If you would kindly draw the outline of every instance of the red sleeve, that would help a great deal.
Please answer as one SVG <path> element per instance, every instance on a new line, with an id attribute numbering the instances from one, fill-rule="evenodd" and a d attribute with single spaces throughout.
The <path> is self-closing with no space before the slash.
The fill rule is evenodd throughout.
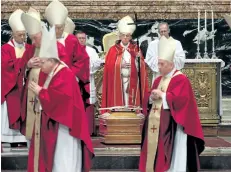
<path id="1" fill-rule="evenodd" d="M 48 89 L 42 89 L 39 94 L 39 98 L 43 109 L 48 116 L 54 120 L 70 128 L 71 128 L 71 120 L 67 118 L 64 118 L 57 114 L 70 114 L 73 109 L 72 94 L 73 89 L 72 82 L 66 82 L 60 77 L 55 77 L 51 82 Z M 82 103 L 81 99 L 80 101 L 79 99 L 79 107 L 81 107 Z M 63 106 L 58 106 L 61 105 Z"/>
<path id="2" fill-rule="evenodd" d="M 90 72 L 89 57 L 86 51 L 84 46 L 80 45 L 80 44 L 77 38 L 75 40 L 75 48 L 74 57 L 73 57 L 71 69 L 75 75 L 76 76 L 84 83 L 85 83 L 89 82 Z"/>
<path id="3" fill-rule="evenodd" d="M 17 84 L 17 80 L 21 71 L 21 64 L 22 58 L 16 58 L 15 55 L 14 48 L 11 46 L 7 44 L 6 44 L 1 47 L 1 102 L 2 104 L 5 100 L 6 95 L 8 94 L 13 87 Z"/>
<path id="4" fill-rule="evenodd" d="M 108 76 L 109 78 L 108 73 L 108 68 L 111 68 L 109 67 L 110 65 L 110 57 L 113 56 L 114 56 L 114 52 L 113 47 L 111 47 L 108 52 L 106 56 L 105 57 L 105 62 L 103 74 L 103 78 L 102 93 L 102 97 L 101 108 L 105 108 L 107 107 L 108 91 L 108 84 L 111 84 L 107 81 L 109 81 L 108 78 L 109 80 Z M 101 113 L 102 114 L 106 112 L 108 112 L 108 110 L 102 110 Z"/>
<path id="5" fill-rule="evenodd" d="M 148 78 L 148 74 L 146 69 L 147 69 L 144 59 L 144 57 L 141 50 L 140 49 L 141 55 L 141 59 L 140 57 L 141 63 L 142 72 L 146 73 L 142 75 L 145 76 L 146 76 L 145 81 L 145 87 L 144 88 L 145 92 L 150 91 L 149 89 Z"/>
<path id="6" fill-rule="evenodd" d="M 173 78 L 170 83 L 168 89 L 166 93 L 166 98 L 172 115 L 176 123 L 177 123 L 184 127 L 184 129 L 185 133 L 191 136 L 204 140 L 203 132 L 202 129 L 199 116 L 198 110 L 195 97 L 194 98 L 194 93 L 189 80 L 185 75 L 178 75 Z"/>
<path id="7" fill-rule="evenodd" d="M 39 99 L 44 112 L 48 117 L 61 124 L 67 126 L 70 130 L 70 135 L 79 139 L 83 141 L 85 146 L 87 150 L 86 154 L 84 156 L 84 160 L 89 163 L 84 162 L 85 169 L 90 170 L 90 160 L 93 156 L 93 148 L 87 125 L 88 125 L 86 114 L 84 109 L 84 105 L 82 100 L 80 90 L 77 82 L 72 72 L 67 68 L 63 68 L 53 77 L 49 85 L 48 89 L 42 89 L 39 94 Z"/>
<path id="8" fill-rule="evenodd" d="M 58 53 L 59 59 L 65 63 L 67 66 L 68 64 L 67 59 L 68 61 L 68 55 L 67 55 L 65 47 L 63 46 L 64 45 L 58 42 L 57 43 Z"/>

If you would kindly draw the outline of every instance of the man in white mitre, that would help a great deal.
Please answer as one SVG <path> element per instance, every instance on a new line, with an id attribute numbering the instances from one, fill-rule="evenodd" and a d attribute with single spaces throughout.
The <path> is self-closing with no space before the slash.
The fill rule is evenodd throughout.
<path id="1" fill-rule="evenodd" d="M 119 39 L 109 50 L 105 58 L 106 59 L 105 63 L 103 79 L 102 101 L 101 108 L 125 107 L 129 108 L 140 107 L 141 105 L 140 99 L 142 101 L 145 92 L 148 90 L 148 85 L 147 76 L 146 72 L 145 65 L 142 54 L 140 53 L 136 43 L 132 39 L 132 35 L 136 28 L 135 25 L 128 25 L 135 22 L 133 20 L 130 16 L 126 16 L 118 21 Z M 139 86 L 138 69 L 137 56 L 141 55 L 140 56 L 140 73 L 141 91 Z M 103 116 L 110 114 L 110 110 L 108 109 L 100 111 Z"/>
<path id="2" fill-rule="evenodd" d="M 89 125 L 89 130 L 90 134 L 93 134 L 94 130 L 95 112 L 94 106 L 96 102 L 97 98 L 96 97 L 96 90 L 94 76 L 95 72 L 101 68 L 99 67 L 102 67 L 104 63 L 104 60 L 100 59 L 95 49 L 91 47 L 86 45 L 86 33 L 83 32 L 83 31 L 79 31 L 75 34 L 78 39 L 81 45 L 85 47 L 86 51 L 87 52 L 90 59 L 90 95 L 89 106 L 87 106 L 86 111 L 88 119 Z"/>
<path id="3" fill-rule="evenodd" d="M 21 16 L 24 12 L 19 9 L 12 13 L 9 19 L 9 24 L 12 30 L 12 39 L 1 47 L 1 115 L 1 141 L 4 142 L 11 143 L 11 146 L 18 146 L 18 143 L 22 142 L 26 142 L 26 138 L 20 132 L 20 111 L 21 103 L 20 99 L 23 86 L 23 70 L 25 62 L 24 54 L 26 50 L 31 46 L 25 43 L 26 33 L 25 28 L 21 20 Z"/>
<path id="4" fill-rule="evenodd" d="M 174 39 L 172 40 L 176 41 L 176 50 L 174 56 L 174 63 L 177 70 L 181 70 L 184 66 L 185 60 L 185 54 L 182 47 L 181 42 L 169 36 L 170 31 L 168 23 L 164 22 L 161 22 L 158 26 L 158 31 L 160 35 L 161 36 L 159 37 L 164 36 L 168 39 Z M 147 65 L 149 66 L 153 73 L 153 77 L 152 82 L 161 74 L 159 74 L 158 63 L 158 51 L 159 39 L 157 39 L 151 42 L 150 42 L 148 47 L 145 60 L 144 60 Z"/>
<path id="5" fill-rule="evenodd" d="M 72 20 L 71 18 L 67 17 L 65 24 L 64 31 L 66 33 L 70 34 L 74 34 L 75 28 L 75 24 Z"/>
<path id="6" fill-rule="evenodd" d="M 158 48 L 158 66 L 160 73 L 160 77 L 156 78 L 150 92 L 145 94 L 143 106 L 143 112 L 146 117 L 145 123 L 143 127 L 143 134 L 141 148 L 139 167 L 139 171 L 144 172 L 184 172 L 188 171 L 195 172 L 199 171 L 200 167 L 199 156 L 205 147 L 204 137 L 194 93 L 189 78 L 174 67 L 174 56 L 176 49 L 176 42 L 172 39 L 168 39 L 164 36 L 161 36 Z"/>
<path id="7" fill-rule="evenodd" d="M 88 131 L 85 111 L 78 83 L 74 74 L 60 59 L 56 39 L 55 29 L 54 25 L 48 32 L 47 27 L 43 27 L 41 45 L 39 55 L 42 61 L 38 84 L 31 80 L 28 87 L 35 94 L 38 100 L 35 104 L 34 110 L 36 113 L 36 120 L 33 132 L 30 150 L 28 157 L 28 172 L 43 172 L 47 171 L 51 172 L 75 172 L 90 171 L 91 164 L 91 160 L 93 156 L 93 149 L 91 139 Z M 47 76 L 44 82 L 44 72 Z"/>
<path id="8" fill-rule="evenodd" d="M 34 110 L 35 105 L 36 101 L 37 101 L 36 96 L 31 90 L 27 89 L 28 87 L 28 83 L 32 81 L 36 83 L 38 83 L 41 64 L 41 59 L 38 57 L 40 50 L 42 34 L 42 27 L 45 27 L 40 18 L 40 13 L 35 9 L 31 7 L 30 8 L 27 13 L 22 14 L 21 18 L 24 25 L 29 36 L 32 41 L 32 46 L 25 54 L 27 61 L 28 61 L 26 67 L 26 75 L 25 77 L 26 81 L 25 88 L 23 94 L 23 98 L 21 111 L 22 125 L 21 132 L 25 135 L 28 140 L 31 140 L 35 122 L 36 120 L 36 114 Z M 59 56 L 61 59 L 65 55 L 65 51 L 63 46 L 59 43 L 57 43 L 58 48 Z M 44 81 L 45 81 L 47 75 L 43 74 L 43 79 L 39 78 Z"/>
<path id="9" fill-rule="evenodd" d="M 67 56 L 61 60 L 70 68 L 77 78 L 79 82 L 80 88 L 82 92 L 82 97 L 84 101 L 86 108 L 86 99 L 89 98 L 90 93 L 90 90 L 85 90 L 85 85 L 89 84 L 89 77 L 90 73 L 89 64 L 89 59 L 86 51 L 84 47 L 80 45 L 80 44 L 77 38 L 72 34 L 71 34 L 64 32 L 65 24 L 68 15 L 68 11 L 66 7 L 59 1 L 58 0 L 54 0 L 46 7 L 45 12 L 45 17 L 51 26 L 55 26 L 56 31 L 56 35 L 57 41 L 61 43 L 65 48 Z"/>

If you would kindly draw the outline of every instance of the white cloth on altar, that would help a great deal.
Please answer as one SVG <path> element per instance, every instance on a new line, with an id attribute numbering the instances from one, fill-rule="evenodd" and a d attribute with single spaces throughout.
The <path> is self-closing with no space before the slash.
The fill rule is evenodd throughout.
<path id="1" fill-rule="evenodd" d="M 158 61 L 158 49 L 159 39 L 157 39 L 151 42 L 150 42 L 148 47 L 145 60 L 144 60 L 147 65 L 149 66 L 153 73 L 153 77 L 152 82 L 159 76 Z M 175 39 L 176 43 L 176 49 L 174 57 L 174 61 L 175 67 L 177 70 L 181 70 L 184 66 L 185 62 L 185 54 L 184 52 L 181 44 L 180 41 L 176 40 Z"/>
<path id="2" fill-rule="evenodd" d="M 10 129 L 9 126 L 9 121 L 8 117 L 7 104 L 5 100 L 1 106 L 1 142 L 13 143 L 22 142 L 27 142 L 26 137 L 21 134 L 19 130 Z"/>
<path id="3" fill-rule="evenodd" d="M 75 138 L 69 134 L 69 129 L 65 126 L 61 124 L 59 124 L 58 134 L 55 151 L 54 158 L 54 162 L 52 172 L 82 172 L 82 151 L 81 140 Z"/>
<path id="4" fill-rule="evenodd" d="M 95 84 L 94 75 L 99 68 L 100 68 L 101 64 L 105 62 L 103 59 L 100 59 L 95 49 L 89 46 L 86 46 L 86 51 L 90 59 L 89 62 L 90 60 L 90 104 L 94 104 L 95 103 L 97 99 L 96 98 L 96 89 Z"/>

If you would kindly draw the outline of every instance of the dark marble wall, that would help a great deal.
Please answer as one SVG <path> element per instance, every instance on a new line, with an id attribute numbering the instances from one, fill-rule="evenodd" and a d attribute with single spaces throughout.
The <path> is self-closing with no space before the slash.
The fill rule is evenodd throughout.
<path id="1" fill-rule="evenodd" d="M 217 56 L 225 62 L 225 66 L 222 70 L 222 82 L 223 96 L 231 95 L 231 37 L 231 31 L 226 23 L 223 19 L 217 19 L 213 22 L 215 22 L 215 27 L 214 25 L 216 31 L 215 36 L 215 51 Z M 197 38 L 197 19 L 181 19 L 179 20 L 165 20 L 169 23 L 171 31 L 171 35 L 176 39 L 180 40 L 185 51 L 187 59 L 192 59 L 196 57 L 197 46 L 196 42 Z M 116 21 L 112 20 L 85 20 L 74 20 L 76 26 L 76 30 L 81 30 L 86 32 L 88 36 L 88 43 L 94 46 L 99 52 L 103 51 L 102 43 L 102 39 L 105 34 L 110 32 L 116 29 Z M 158 32 L 157 28 L 159 20 L 140 20 L 136 31 L 133 36 L 135 38 L 139 37 L 139 39 L 143 53 L 145 54 L 147 49 L 148 43 L 158 37 Z M 2 38 L 0 43 L 3 44 L 9 40 L 10 36 L 10 28 L 6 20 L 1 20 L 1 34 Z M 209 31 L 208 42 L 208 51 L 210 58 L 212 51 L 211 20 L 206 21 L 208 25 L 207 30 Z M 201 33 L 202 37 L 201 45 L 200 46 L 202 56 L 204 52 L 203 30 Z M 201 20 L 201 30 L 204 26 L 204 20 Z"/>

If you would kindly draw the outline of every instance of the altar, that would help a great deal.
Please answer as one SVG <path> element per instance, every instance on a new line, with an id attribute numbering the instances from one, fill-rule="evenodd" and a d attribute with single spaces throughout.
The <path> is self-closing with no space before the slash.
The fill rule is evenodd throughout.
<path id="1" fill-rule="evenodd" d="M 194 93 L 196 99 L 201 121 L 203 128 L 205 136 L 216 136 L 218 128 L 217 127 L 220 122 L 222 112 L 221 99 L 222 95 L 221 90 L 221 68 L 224 62 L 220 59 L 186 59 L 184 69 L 183 67 L 182 71 L 190 80 Z M 112 116 L 108 120 L 107 125 L 104 118 L 104 130 L 109 134 L 100 134 L 104 137 L 103 142 L 108 143 L 140 143 L 140 132 L 136 129 L 141 128 L 141 124 L 142 120 L 133 116 L 127 112 L 117 112 L 117 114 L 114 112 Z M 101 92 L 102 78 L 103 69 L 101 69 L 96 75 L 98 99 L 99 100 L 97 106 L 98 110 L 100 108 L 101 96 Z M 152 72 L 148 69 L 149 82 L 151 87 L 152 76 Z M 99 113 L 95 115 L 99 115 Z"/>
<path id="2" fill-rule="evenodd" d="M 190 80 L 192 87 L 194 91 L 200 116 L 200 118 L 204 131 L 204 135 L 216 135 L 217 129 L 218 124 L 219 124 L 222 112 L 221 100 L 222 96 L 221 87 L 221 68 L 224 62 L 220 59 L 186 59 L 185 67 L 181 70 Z"/>

